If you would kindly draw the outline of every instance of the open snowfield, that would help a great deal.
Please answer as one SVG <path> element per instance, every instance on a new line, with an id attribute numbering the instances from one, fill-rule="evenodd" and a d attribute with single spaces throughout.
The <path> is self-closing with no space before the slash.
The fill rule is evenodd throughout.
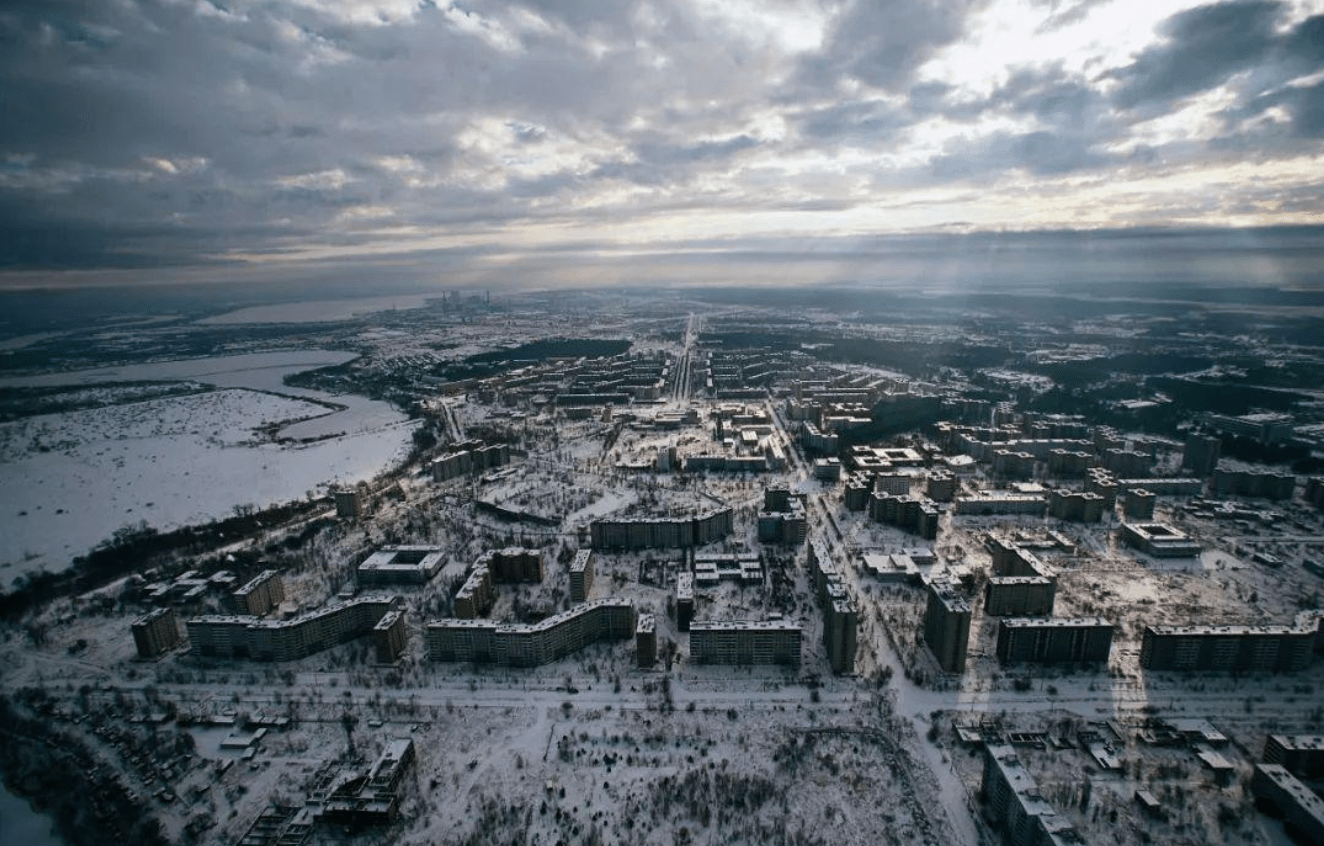
<path id="1" fill-rule="evenodd" d="M 372 478 L 407 452 L 412 424 L 387 404 L 353 396 L 333 396 L 310 390 L 284 387 L 281 380 L 286 373 L 343 362 L 350 354 L 315 351 L 308 353 L 272 353 L 170 362 L 6 379 L 7 386 L 93 385 L 126 381 L 195 381 L 219 387 L 215 391 L 28 418 L 0 426 L 0 469 L 6 482 L 0 492 L 0 582 L 7 586 L 20 574 L 44 569 L 57 571 L 128 523 L 166 529 L 229 515 L 237 505 L 261 506 L 297 498 L 332 483 L 351 483 Z M 321 439 L 297 446 L 273 444 L 272 438 Z M 269 438 L 257 431 L 263 427 L 275 427 Z"/>

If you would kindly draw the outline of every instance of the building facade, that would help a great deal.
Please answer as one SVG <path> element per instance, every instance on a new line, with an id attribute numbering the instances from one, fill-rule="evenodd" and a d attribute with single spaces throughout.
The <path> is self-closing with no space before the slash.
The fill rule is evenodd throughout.
<path id="1" fill-rule="evenodd" d="M 770 621 L 708 622 L 692 622 L 690 628 L 690 658 L 700 664 L 762 665 L 777 664 L 799 667 L 801 660 L 801 645 L 802 629 L 798 624 L 787 621 L 776 620 Z"/>

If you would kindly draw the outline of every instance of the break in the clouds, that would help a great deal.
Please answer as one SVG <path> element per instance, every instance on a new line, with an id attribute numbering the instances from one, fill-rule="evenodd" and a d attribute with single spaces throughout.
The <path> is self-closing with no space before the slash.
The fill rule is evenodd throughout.
<path id="1" fill-rule="evenodd" d="M 945 229 L 1035 229 L 1153 225 L 1234 226 L 1324 222 L 1324 10 L 1320 3 L 1252 0 L 1205 4 L 1092 0 L 653 0 L 475 0 L 463 4 L 403 0 L 12 0 L 0 9 L 0 264 L 12 274 L 54 269 L 212 268 L 219 275 L 244 267 L 389 260 L 521 268 L 538 256 L 649 253 L 704 245 Z"/>

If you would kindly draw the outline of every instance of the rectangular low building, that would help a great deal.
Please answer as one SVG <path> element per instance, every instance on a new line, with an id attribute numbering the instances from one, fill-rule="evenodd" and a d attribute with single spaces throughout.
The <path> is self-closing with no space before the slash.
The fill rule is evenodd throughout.
<path id="1" fill-rule="evenodd" d="M 410 546 L 386 546 L 373 553 L 356 567 L 357 584 L 364 589 L 392 585 L 422 585 L 431 580 L 445 563 L 442 550 L 435 547 L 414 545 Z"/>

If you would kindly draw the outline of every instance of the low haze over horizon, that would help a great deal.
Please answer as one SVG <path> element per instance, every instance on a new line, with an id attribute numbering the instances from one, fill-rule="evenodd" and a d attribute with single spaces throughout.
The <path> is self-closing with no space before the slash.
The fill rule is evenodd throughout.
<path id="1" fill-rule="evenodd" d="M 1009 237 L 1007 248 L 1043 251 L 1032 278 L 1083 245 L 1101 252 L 1084 278 L 1139 280 L 1144 274 L 1120 264 L 1143 239 L 1146 272 L 1228 282 L 1317 285 L 1324 218 L 1324 3 L 1053 0 L 838 2 L 674 0 L 637 4 L 591 0 L 443 3 L 408 0 L 275 0 L 14 3 L 0 11 L 0 288 L 166 281 L 305 281 L 322 276 L 475 284 L 587 285 L 671 281 L 851 281 L 883 262 L 899 275 L 945 260 L 937 282 L 969 273 L 1014 276 L 1024 268 L 1001 255 L 990 272 L 988 242 L 959 240 L 974 260 L 914 236 L 953 233 L 1135 229 L 1146 236 Z M 1173 258 L 1178 241 L 1153 232 L 1196 230 L 1187 250 L 1250 250 L 1228 265 L 1222 253 L 1195 264 Z"/>

